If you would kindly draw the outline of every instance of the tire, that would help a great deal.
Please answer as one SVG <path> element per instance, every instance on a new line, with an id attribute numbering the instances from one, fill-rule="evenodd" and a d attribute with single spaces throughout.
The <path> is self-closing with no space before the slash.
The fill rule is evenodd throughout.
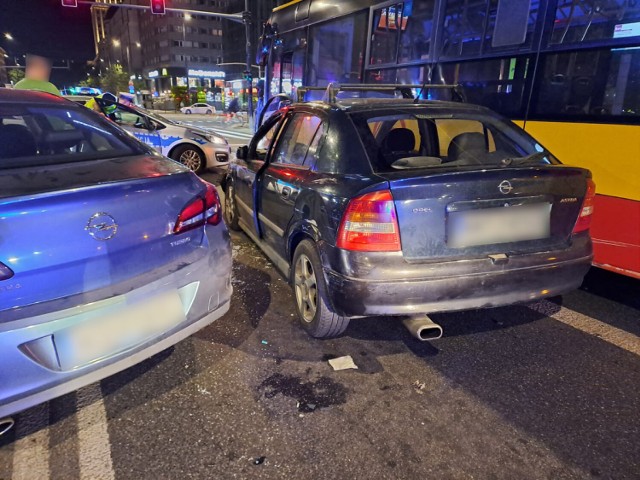
<path id="1" fill-rule="evenodd" d="M 189 109 L 188 108 L 185 112 L 185 114 L 190 114 L 193 112 Z"/>
<path id="2" fill-rule="evenodd" d="M 207 115 L 211 115 L 213 114 L 212 110 L 208 109 L 209 110 L 206 110 L 205 114 Z"/>
<path id="3" fill-rule="evenodd" d="M 173 150 L 170 157 L 186 166 L 188 168 L 196 173 L 200 173 L 204 171 L 206 164 L 206 160 L 202 151 L 198 148 L 191 145 L 180 145 Z"/>
<path id="4" fill-rule="evenodd" d="M 236 231 L 240 230 L 239 224 L 239 220 L 236 201 L 235 200 L 235 195 L 233 183 L 231 181 L 227 181 L 227 185 L 225 191 L 225 197 L 223 213 L 224 219 L 226 224 L 229 229 Z"/>
<path id="5" fill-rule="evenodd" d="M 311 240 L 305 239 L 297 247 L 294 254 L 291 272 L 291 282 L 294 292 L 298 317 L 303 327 L 312 337 L 319 338 L 335 337 L 343 333 L 349 324 L 350 318 L 338 315 L 331 310 L 328 298 L 328 291 L 323 274 L 323 268 L 315 245 Z"/>

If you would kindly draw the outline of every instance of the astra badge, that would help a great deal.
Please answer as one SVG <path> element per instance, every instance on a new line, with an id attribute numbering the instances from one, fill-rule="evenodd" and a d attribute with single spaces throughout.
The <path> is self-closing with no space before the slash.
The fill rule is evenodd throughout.
<path id="1" fill-rule="evenodd" d="M 99 212 L 90 217 L 85 229 L 94 239 L 101 241 L 105 241 L 114 237 L 117 232 L 118 226 L 114 218 L 107 213 Z"/>
<path id="2" fill-rule="evenodd" d="M 510 193 L 513 189 L 513 188 L 510 182 L 506 180 L 503 180 L 498 186 L 500 192 L 506 195 L 506 194 Z"/>

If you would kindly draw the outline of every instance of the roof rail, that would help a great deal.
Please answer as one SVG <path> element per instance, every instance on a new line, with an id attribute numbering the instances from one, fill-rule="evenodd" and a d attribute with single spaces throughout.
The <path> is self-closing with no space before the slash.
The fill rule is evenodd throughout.
<path id="1" fill-rule="evenodd" d="M 462 86 L 458 84 L 357 84 L 340 85 L 335 83 L 331 83 L 326 87 L 303 86 L 297 88 L 297 102 L 304 102 L 305 94 L 311 91 L 325 91 L 322 101 L 333 104 L 338 103 L 337 94 L 340 92 L 357 91 L 366 92 L 399 92 L 403 98 L 414 99 L 413 90 L 419 90 L 418 99 L 430 90 L 451 90 L 451 100 L 462 102 L 466 101 Z"/>

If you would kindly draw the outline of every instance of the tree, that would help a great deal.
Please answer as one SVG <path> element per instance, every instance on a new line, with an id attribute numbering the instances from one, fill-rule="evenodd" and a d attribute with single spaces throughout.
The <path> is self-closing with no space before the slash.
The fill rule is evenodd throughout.
<path id="1" fill-rule="evenodd" d="M 122 66 L 116 63 L 106 74 L 103 74 L 100 80 L 100 86 L 103 91 L 113 93 L 117 95 L 118 92 L 124 91 L 128 91 L 130 75 L 123 71 Z"/>
<path id="2" fill-rule="evenodd" d="M 15 68 L 11 69 L 9 69 L 8 76 L 10 81 L 14 84 L 21 80 L 25 77 L 25 73 L 23 69 Z"/>
<path id="3" fill-rule="evenodd" d="M 182 102 L 186 106 L 190 104 L 190 100 L 188 91 L 186 86 L 174 86 L 171 90 L 171 95 L 173 99 L 177 109 Z"/>

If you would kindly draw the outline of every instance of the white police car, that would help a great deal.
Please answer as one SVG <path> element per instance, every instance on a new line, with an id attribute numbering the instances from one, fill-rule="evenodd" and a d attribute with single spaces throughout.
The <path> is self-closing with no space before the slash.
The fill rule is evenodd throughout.
<path id="1" fill-rule="evenodd" d="M 138 108 L 118 103 L 114 111 L 112 107 L 105 114 L 123 128 L 132 133 L 136 138 L 153 147 L 164 155 L 178 161 L 197 173 L 201 172 L 208 168 L 227 166 L 230 158 L 230 147 L 228 141 L 222 137 L 206 130 L 180 124 L 165 118 L 157 114 Z"/>

